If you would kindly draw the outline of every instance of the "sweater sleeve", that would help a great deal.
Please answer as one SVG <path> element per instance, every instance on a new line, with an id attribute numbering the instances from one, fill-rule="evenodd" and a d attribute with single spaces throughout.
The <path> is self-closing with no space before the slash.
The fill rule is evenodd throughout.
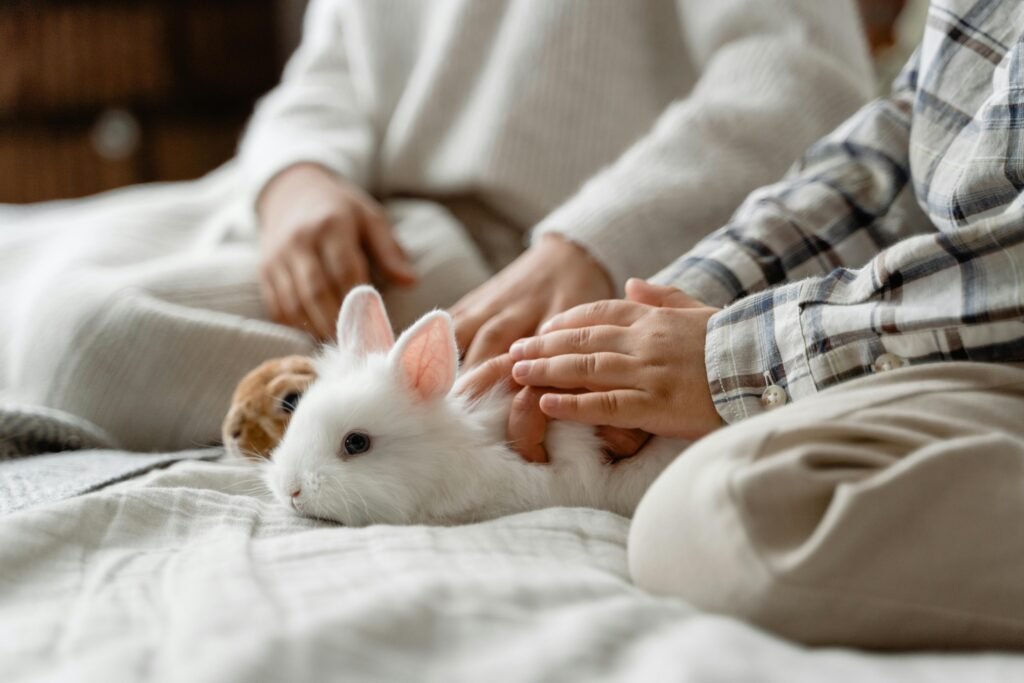
<path id="1" fill-rule="evenodd" d="M 554 231 L 581 245 L 606 268 L 620 294 L 628 276 L 650 276 L 725 221 L 749 192 L 778 178 L 806 146 L 832 128 L 864 102 L 872 92 L 872 74 L 855 8 L 845 0 L 678 0 L 679 20 L 700 78 L 693 90 L 669 105 L 650 131 L 610 166 L 591 178 L 577 193 L 534 228 L 533 239 Z"/>
<path id="2" fill-rule="evenodd" d="M 312 0 L 305 16 L 302 43 L 287 65 L 281 83 L 259 102 L 241 144 L 240 155 L 249 202 L 252 206 L 267 183 L 275 176 L 290 166 L 303 162 L 315 163 L 363 187 L 369 182 L 376 143 L 374 128 L 359 100 L 359 93 L 350 74 L 341 6 L 337 0 Z"/>

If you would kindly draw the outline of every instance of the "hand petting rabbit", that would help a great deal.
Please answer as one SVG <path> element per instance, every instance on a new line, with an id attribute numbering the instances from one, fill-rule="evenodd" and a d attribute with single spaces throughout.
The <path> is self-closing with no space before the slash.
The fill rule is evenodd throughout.
<path id="1" fill-rule="evenodd" d="M 576 423 L 554 422 L 548 431 L 545 445 L 551 464 L 528 464 L 504 442 L 512 395 L 504 385 L 473 400 L 452 391 L 458 369 L 458 355 L 451 316 L 439 310 L 425 315 L 395 341 L 381 297 L 372 287 L 360 286 L 346 296 L 337 326 L 338 347 L 329 347 L 315 365 L 315 378 L 292 413 L 289 427 L 266 467 L 266 481 L 277 500 L 304 515 L 337 521 L 352 527 L 378 523 L 405 524 L 445 524 L 471 522 L 549 506 L 588 506 L 630 515 L 652 481 L 685 448 L 686 442 L 672 439 L 653 439 L 639 456 L 609 464 L 593 427 Z"/>

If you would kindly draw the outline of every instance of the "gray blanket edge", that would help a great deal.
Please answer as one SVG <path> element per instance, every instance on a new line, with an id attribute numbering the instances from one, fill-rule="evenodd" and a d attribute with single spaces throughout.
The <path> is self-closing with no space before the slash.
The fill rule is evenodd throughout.
<path id="1" fill-rule="evenodd" d="M 119 450 L 116 441 L 101 428 L 79 417 L 55 409 L 0 400 L 0 514 L 9 513 L 87 493 L 181 460 L 192 459 L 216 459 L 224 453 L 222 448 L 197 449 L 170 453 L 135 453 Z"/>

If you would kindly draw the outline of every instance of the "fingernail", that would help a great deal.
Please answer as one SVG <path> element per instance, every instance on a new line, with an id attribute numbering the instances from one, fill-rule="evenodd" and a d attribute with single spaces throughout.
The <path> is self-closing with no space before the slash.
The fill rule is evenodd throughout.
<path id="1" fill-rule="evenodd" d="M 542 410 L 553 410 L 558 408 L 562 399 L 560 394 L 543 394 L 540 399 L 539 404 Z"/>
<path id="2" fill-rule="evenodd" d="M 509 352 L 513 360 L 521 359 L 525 354 L 528 338 L 524 338 L 517 341 L 512 344 L 509 350 Z"/>
<path id="3" fill-rule="evenodd" d="M 519 361 L 514 364 L 512 371 L 513 377 L 517 378 L 517 379 L 525 377 L 528 375 L 532 365 L 532 361 Z"/>

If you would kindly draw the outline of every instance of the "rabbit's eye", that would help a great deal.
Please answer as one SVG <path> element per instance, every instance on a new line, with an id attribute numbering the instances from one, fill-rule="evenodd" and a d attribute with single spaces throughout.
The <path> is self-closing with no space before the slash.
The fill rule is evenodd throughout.
<path id="1" fill-rule="evenodd" d="M 283 410 L 287 413 L 293 413 L 296 409 L 301 398 L 301 394 L 297 392 L 291 392 L 282 397 L 280 402 Z"/>
<path id="2" fill-rule="evenodd" d="M 371 446 L 371 440 L 369 435 L 363 432 L 353 431 L 346 435 L 343 444 L 345 452 L 349 455 L 358 455 L 367 452 Z"/>

